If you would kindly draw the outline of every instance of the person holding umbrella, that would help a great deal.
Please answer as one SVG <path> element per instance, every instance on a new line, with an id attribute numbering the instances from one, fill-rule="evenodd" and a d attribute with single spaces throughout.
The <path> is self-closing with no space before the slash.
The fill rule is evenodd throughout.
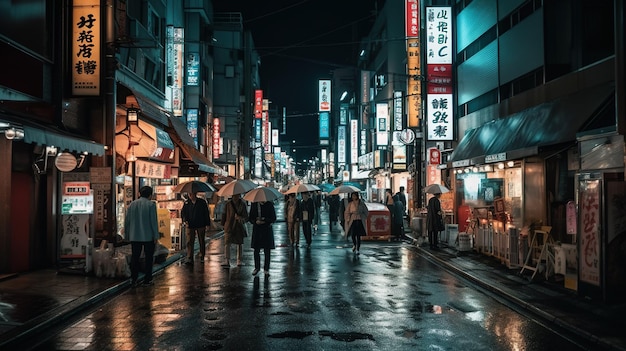
<path id="1" fill-rule="evenodd" d="M 361 237 L 366 235 L 366 226 L 368 214 L 369 213 L 367 207 L 360 197 L 358 192 L 353 192 L 351 195 L 351 200 L 348 204 L 345 210 L 346 233 L 349 233 L 353 241 L 353 252 L 358 255 L 360 254 Z"/>
<path id="2" fill-rule="evenodd" d="M 310 248 L 312 241 L 312 225 L 314 217 L 315 211 L 315 205 L 310 193 L 308 192 L 302 192 L 302 200 L 300 205 L 302 217 L 302 227 L 304 236 L 307 244 L 307 248 Z"/>
<path id="3" fill-rule="evenodd" d="M 301 219 L 301 215 L 300 202 L 296 197 L 296 193 L 291 193 L 287 195 L 288 199 L 285 203 L 284 209 L 285 211 L 285 217 L 287 224 L 287 229 L 290 242 L 292 247 L 297 247 L 299 244 L 299 240 L 300 236 L 299 229 Z"/>
<path id="4" fill-rule="evenodd" d="M 224 251 L 225 257 L 222 266 L 230 268 L 231 246 L 233 244 L 237 245 L 237 266 L 242 266 L 243 245 L 245 234 L 245 228 L 243 223 L 248 220 L 248 213 L 246 205 L 241 199 L 241 194 L 233 194 L 231 200 L 227 201 L 224 207 L 224 215 L 222 218 L 222 223 L 224 231 Z"/>
<path id="5" fill-rule="evenodd" d="M 254 250 L 254 260 L 255 268 L 251 274 L 256 275 L 260 270 L 260 250 L 264 249 L 264 273 L 267 278 L 269 275 L 271 250 L 275 248 L 275 244 L 272 225 L 276 220 L 276 215 L 273 203 L 268 201 L 251 203 L 251 206 L 249 220 L 253 225 L 253 229 L 251 242 L 251 246 Z"/>
<path id="6" fill-rule="evenodd" d="M 211 225 L 209 209 L 207 203 L 204 199 L 197 197 L 197 191 L 191 191 L 188 195 L 188 199 L 183 206 L 181 213 L 182 220 L 187 228 L 187 233 L 188 237 L 187 244 L 187 259 L 185 263 L 187 265 L 194 265 L 193 255 L 195 240 L 195 236 L 197 235 L 200 248 L 200 262 L 204 262 L 206 247 L 205 239 L 206 231 L 206 227 Z"/>

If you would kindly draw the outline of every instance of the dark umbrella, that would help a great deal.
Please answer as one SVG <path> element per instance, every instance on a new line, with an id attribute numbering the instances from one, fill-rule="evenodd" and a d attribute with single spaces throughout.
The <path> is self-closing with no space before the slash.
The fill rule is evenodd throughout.
<path id="1" fill-rule="evenodd" d="M 180 184 L 175 187 L 174 192 L 179 193 L 194 193 L 198 192 L 209 193 L 215 192 L 217 189 L 210 184 L 205 182 L 199 181 L 193 180 L 195 181 L 191 181 L 185 182 Z"/>

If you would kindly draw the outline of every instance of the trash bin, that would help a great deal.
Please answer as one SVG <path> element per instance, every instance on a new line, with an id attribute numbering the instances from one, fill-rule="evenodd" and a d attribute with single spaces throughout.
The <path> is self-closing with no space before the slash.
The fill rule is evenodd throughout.
<path id="1" fill-rule="evenodd" d="M 363 237 L 362 240 L 390 240 L 391 236 L 391 215 L 388 208 L 384 204 L 377 203 L 365 202 L 368 210 L 367 227 L 367 236 Z"/>
<path id="2" fill-rule="evenodd" d="M 411 218 L 411 222 L 410 227 L 414 236 L 417 237 L 421 236 L 422 237 L 426 237 L 428 236 L 426 223 L 427 219 L 426 216 L 417 216 Z"/>

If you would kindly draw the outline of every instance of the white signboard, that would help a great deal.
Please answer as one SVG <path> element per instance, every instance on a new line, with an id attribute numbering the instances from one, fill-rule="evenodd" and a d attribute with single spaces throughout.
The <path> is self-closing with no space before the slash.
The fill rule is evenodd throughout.
<path id="1" fill-rule="evenodd" d="M 452 94 L 428 94 L 426 107 L 427 109 L 427 122 L 428 140 L 453 140 L 453 123 L 452 100 Z"/>
<path id="2" fill-rule="evenodd" d="M 427 52 L 426 58 L 427 64 L 445 63 L 450 65 L 452 62 L 452 42 L 451 11 L 451 7 L 427 7 L 426 12 L 426 30 Z"/>

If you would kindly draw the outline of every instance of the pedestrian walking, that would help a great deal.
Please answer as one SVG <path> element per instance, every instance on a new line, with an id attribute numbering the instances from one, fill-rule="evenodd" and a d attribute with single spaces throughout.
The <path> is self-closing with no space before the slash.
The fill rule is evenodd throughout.
<path id="1" fill-rule="evenodd" d="M 143 285 L 153 285 L 152 275 L 153 263 L 155 248 L 160 236 L 158 229 L 156 203 L 150 200 L 153 193 L 152 187 L 145 186 L 140 189 L 140 197 L 132 202 L 128 207 L 124 221 L 124 233 L 127 240 L 131 242 L 131 283 L 133 287 L 138 285 L 138 276 L 140 268 L 140 257 L 143 249 L 145 259 L 145 267 Z"/>
<path id="2" fill-rule="evenodd" d="M 350 237 L 347 232 L 345 226 L 345 218 L 344 214 L 346 209 L 348 205 L 351 200 L 351 196 L 345 196 L 345 197 L 341 199 L 339 206 L 339 218 L 342 229 L 346 238 L 346 242 L 350 240 Z"/>
<path id="3" fill-rule="evenodd" d="M 329 228 L 332 233 L 333 224 L 334 226 L 338 220 L 340 202 L 339 197 L 338 195 L 328 195 L 327 198 L 328 209 L 329 219 Z"/>
<path id="4" fill-rule="evenodd" d="M 292 247 L 297 247 L 299 244 L 300 231 L 299 230 L 301 220 L 301 216 L 300 201 L 296 197 L 296 193 L 290 193 L 284 207 L 285 211 L 285 218 L 287 223 L 287 227 L 290 243 Z"/>
<path id="5" fill-rule="evenodd" d="M 317 230 L 321 220 L 321 212 L 322 196 L 320 191 L 314 191 L 316 192 L 312 192 L 312 197 L 314 204 L 315 209 L 313 219 L 313 228 L 315 233 L 317 233 Z"/>
<path id="6" fill-rule="evenodd" d="M 344 214 L 346 226 L 346 231 L 351 237 L 353 242 L 353 246 L 352 250 L 355 254 L 360 255 L 361 237 L 366 235 L 366 227 L 368 212 L 366 205 L 360 197 L 358 192 L 353 192 L 351 195 L 351 200 L 347 206 Z"/>
<path id="7" fill-rule="evenodd" d="M 312 240 L 312 227 L 313 217 L 315 212 L 315 208 L 314 201 L 311 197 L 310 193 L 306 192 L 302 194 L 301 208 L 302 218 L 302 227 L 304 236 L 306 241 L 307 247 L 310 247 Z"/>
<path id="8" fill-rule="evenodd" d="M 252 203 L 250 211 L 249 221 L 253 224 L 253 229 L 251 242 L 251 246 L 254 250 L 254 260 L 255 268 L 251 274 L 256 275 L 260 270 L 260 250 L 264 249 L 264 273 L 267 278 L 269 275 L 271 250 L 275 248 L 275 244 L 272 225 L 276 220 L 276 215 L 274 206 L 272 202 L 267 201 L 265 202 L 260 202 Z"/>
<path id="9" fill-rule="evenodd" d="M 206 227 L 211 225 L 209 209 L 207 202 L 203 199 L 197 197 L 197 192 L 188 193 L 188 198 L 185 202 L 181 211 L 182 220 L 187 229 L 187 259 L 185 264 L 190 265 L 194 264 L 193 252 L 194 254 L 195 237 L 198 236 L 199 248 L 200 262 L 204 262 L 206 247 L 205 237 L 206 235 Z"/>
<path id="10" fill-rule="evenodd" d="M 406 214 L 407 202 L 407 198 L 405 192 L 405 188 L 404 186 L 400 186 L 399 189 L 399 191 L 396 195 L 401 203 L 402 204 L 401 209 L 402 207 L 402 213 L 404 217 Z"/>
<path id="11" fill-rule="evenodd" d="M 428 232 L 430 248 L 435 250 L 439 248 L 438 243 L 438 238 L 439 232 L 445 229 L 443 221 L 443 213 L 441 209 L 441 204 L 439 198 L 441 197 L 441 193 L 436 193 L 429 199 L 427 207 L 427 221 L 426 225 Z"/>
<path id="12" fill-rule="evenodd" d="M 222 218 L 222 223 L 224 230 L 224 260 L 222 264 L 223 267 L 230 267 L 231 249 L 231 245 L 237 245 L 237 266 L 241 266 L 242 264 L 243 249 L 244 237 L 247 236 L 247 231 L 245 227 L 245 223 L 248 219 L 248 213 L 246 205 L 241 199 L 241 194 L 234 194 L 231 199 L 226 202 L 224 206 L 224 215 Z"/>
<path id="13" fill-rule="evenodd" d="M 221 220 L 225 210 L 225 205 L 226 201 L 224 197 L 219 197 L 218 195 L 218 200 L 214 208 L 214 213 L 213 220 L 217 222 L 217 223 L 221 223 Z"/>
<path id="14" fill-rule="evenodd" d="M 404 214 L 402 204 L 398 195 L 399 193 L 393 196 L 394 202 L 394 208 L 393 206 L 394 214 L 392 224 L 392 234 L 398 241 L 402 239 L 404 235 Z"/>

